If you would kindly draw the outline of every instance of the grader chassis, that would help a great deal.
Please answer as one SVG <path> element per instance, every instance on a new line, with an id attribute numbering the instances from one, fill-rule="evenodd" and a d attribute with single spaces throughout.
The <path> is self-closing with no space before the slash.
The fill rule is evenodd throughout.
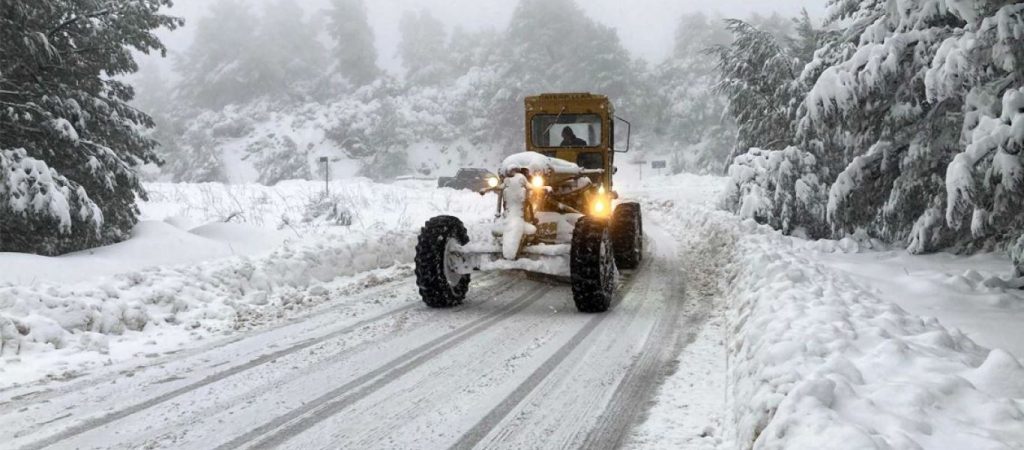
<path id="1" fill-rule="evenodd" d="M 547 94 L 525 98 L 526 151 L 507 157 L 495 176 L 481 193 L 496 192 L 498 196 L 496 219 L 487 239 L 471 243 L 469 231 L 460 219 L 450 216 L 439 216 L 429 220 L 421 230 L 416 249 L 416 278 L 421 297 L 428 306 L 439 308 L 457 306 L 465 300 L 472 273 L 502 270 L 520 270 L 570 278 L 575 305 L 582 312 L 605 312 L 610 308 L 615 291 L 618 269 L 635 269 L 642 259 L 643 226 L 640 205 L 634 202 L 619 201 L 613 182 L 615 154 L 628 151 L 629 122 L 615 116 L 613 106 L 607 97 L 583 93 Z M 620 151 L 615 148 L 616 119 L 627 126 L 626 148 Z"/>

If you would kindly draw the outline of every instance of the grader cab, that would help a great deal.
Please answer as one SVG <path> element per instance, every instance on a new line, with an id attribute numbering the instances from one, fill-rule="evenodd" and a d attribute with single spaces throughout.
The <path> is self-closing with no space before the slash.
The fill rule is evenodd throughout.
<path id="1" fill-rule="evenodd" d="M 606 96 L 582 94 L 547 94 L 526 98 L 526 151 L 507 157 L 483 193 L 495 192 L 498 198 L 495 220 L 481 233 L 473 235 L 485 237 L 471 243 L 469 231 L 460 219 L 450 216 L 434 217 L 422 227 L 416 250 L 416 276 L 420 293 L 425 303 L 432 307 L 452 307 L 464 302 L 472 273 L 502 270 L 519 270 L 569 278 L 576 307 L 583 312 L 605 312 L 611 306 L 620 269 L 636 269 L 641 261 L 643 236 L 641 210 L 638 203 L 621 201 L 613 185 L 615 153 L 628 151 L 629 122 L 616 117 L 611 103 Z M 626 147 L 620 150 L 615 148 L 616 120 L 626 125 Z"/>

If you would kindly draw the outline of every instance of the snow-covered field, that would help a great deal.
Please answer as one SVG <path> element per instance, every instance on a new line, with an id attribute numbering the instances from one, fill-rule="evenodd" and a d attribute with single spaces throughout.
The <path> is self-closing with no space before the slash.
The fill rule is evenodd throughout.
<path id="1" fill-rule="evenodd" d="M 515 446 L 541 430 L 529 426 L 552 426 L 562 443 L 593 443 L 594 429 L 573 433 L 571 427 L 633 428 L 615 439 L 630 448 L 1020 448 L 1024 438 L 1024 369 L 1021 364 L 1024 297 L 1009 278 L 1011 268 L 1003 255 L 914 257 L 850 240 L 810 242 L 784 235 L 715 209 L 726 182 L 722 178 L 681 175 L 624 183 L 623 193 L 643 201 L 654 264 L 607 320 L 570 314 L 563 288 L 508 279 L 480 281 L 524 298 L 518 314 L 468 341 L 467 354 L 429 359 L 431 377 L 447 371 L 480 377 L 426 389 L 412 368 L 397 371 L 388 385 L 369 384 L 367 402 L 388 402 L 385 393 L 423 407 L 374 409 L 355 400 L 344 420 L 378 423 L 382 433 L 398 433 L 383 425 L 399 417 L 433 432 L 430 439 L 333 434 L 312 418 L 289 445 L 403 443 L 418 446 L 456 442 Z M 267 362 L 277 347 L 309 349 L 307 358 L 286 357 L 289 373 L 263 368 L 246 380 L 285 379 L 233 396 L 247 385 L 232 383 L 200 407 L 200 419 L 239 421 L 216 415 L 222 402 L 255 421 L 249 402 L 265 414 L 290 406 L 337 383 L 316 374 L 328 368 L 360 374 L 360 366 L 331 358 L 353 358 L 373 374 L 394 372 L 373 354 L 419 345 L 433 332 L 462 330 L 458 314 L 435 316 L 415 308 L 363 329 L 324 354 L 321 327 L 359 321 L 415 301 L 410 262 L 417 228 L 430 216 L 448 212 L 472 222 L 490 218 L 495 202 L 472 193 L 437 189 L 427 180 L 386 185 L 352 180 L 332 183 L 330 201 L 323 200 L 321 183 L 287 182 L 274 187 L 153 184 L 133 240 L 59 259 L 0 254 L 0 329 L 4 338 L 0 366 L 0 433 L 16 433 L 21 443 L 80 437 L 90 444 L 86 431 L 116 425 L 115 420 L 146 423 L 145 402 L 121 415 L 101 409 L 82 417 L 62 416 L 61 402 L 72 402 L 76 381 L 140 372 L 132 385 L 158 400 L 179 383 L 210 383 Z M 195 445 L 203 434 L 188 434 L 186 425 L 170 427 L 174 439 L 155 431 L 117 442 L 162 446 Z M 297 398 L 264 398 L 252 393 L 288 387 Z M 215 366 L 241 363 L 234 351 L 253 361 L 222 375 Z M 578 381 L 582 373 L 595 380 L 593 393 Z M 56 421 L 53 431 L 20 424 Z M 192 373 L 190 354 L 209 365 Z M 303 378 L 322 382 L 299 394 Z M 142 401 L 128 391 L 120 402 Z M 566 389 L 574 395 L 551 404 Z M 361 347 L 377 338 L 380 349 Z"/>

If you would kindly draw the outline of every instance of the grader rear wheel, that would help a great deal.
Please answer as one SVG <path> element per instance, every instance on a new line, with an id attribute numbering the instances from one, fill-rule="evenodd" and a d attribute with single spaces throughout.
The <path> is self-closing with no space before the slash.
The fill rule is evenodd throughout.
<path id="1" fill-rule="evenodd" d="M 636 203 L 624 203 L 617 206 L 614 212 L 612 220 L 612 238 L 614 247 L 616 266 L 621 269 L 636 269 L 642 260 L 643 235 L 642 218 L 640 205 Z"/>

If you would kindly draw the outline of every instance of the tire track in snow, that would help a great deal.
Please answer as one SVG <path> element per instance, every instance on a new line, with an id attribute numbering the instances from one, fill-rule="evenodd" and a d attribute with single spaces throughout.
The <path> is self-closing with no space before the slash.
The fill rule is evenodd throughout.
<path id="1" fill-rule="evenodd" d="M 481 442 L 527 397 L 569 356 L 581 345 L 604 320 L 610 317 L 611 311 L 604 313 L 598 314 L 585 323 L 583 327 L 528 376 L 517 388 L 496 406 L 473 427 L 464 434 L 461 439 L 449 448 L 453 449 L 472 449 Z M 612 307 L 613 311 L 632 290 L 636 281 L 636 274 L 647 269 L 651 265 L 646 258 L 641 266 L 630 275 L 616 296 Z"/>
<path id="2" fill-rule="evenodd" d="M 103 426 L 182 396 L 199 389 L 256 367 L 272 362 L 280 358 L 306 349 L 328 340 L 339 337 L 391 316 L 415 309 L 421 306 L 421 301 L 414 301 L 359 321 L 324 335 L 300 341 L 283 349 L 253 359 L 248 362 L 208 376 L 198 381 L 125 408 L 83 421 L 46 438 L 29 444 L 21 448 L 27 450 L 35 450 L 49 447 L 60 442 Z M 210 350 L 227 346 L 252 336 L 248 335 L 232 341 L 216 344 Z M 27 429 L 17 434 L 22 436 L 32 433 L 36 429 Z M 266 331 L 272 331 L 287 325 L 283 324 Z M 506 285 L 512 285 L 517 281 L 513 279 Z M 493 276 L 484 279 L 489 280 L 497 277 Z"/>
<path id="3" fill-rule="evenodd" d="M 125 370 L 118 371 L 100 376 L 81 379 L 56 388 L 28 392 L 12 396 L 8 401 L 0 401 L 0 415 L 70 393 L 77 392 L 89 387 L 125 377 Z M 169 353 L 164 356 L 133 367 L 130 371 L 134 372 L 172 363 L 228 346 L 250 338 L 254 335 L 249 333 L 241 333 L 203 346 Z M 352 304 L 342 303 L 324 309 L 298 315 L 260 329 L 252 330 L 255 334 L 265 334 L 282 328 L 301 323 L 315 316 L 337 312 Z M 416 282 L 414 277 L 405 278 L 391 281 L 343 296 L 343 298 L 372 295 L 383 291 L 398 290 L 407 284 Z M 0 393 L 9 392 L 12 388 L 0 391 Z M 21 401 L 31 401 L 26 404 Z"/>
<path id="4" fill-rule="evenodd" d="M 411 350 L 370 372 L 335 389 L 309 402 L 301 408 L 292 411 L 224 444 L 217 446 L 218 450 L 246 447 L 251 448 L 277 448 L 289 439 L 334 415 L 390 383 L 395 379 L 413 370 L 442 353 L 522 311 L 546 295 L 548 290 L 544 284 L 538 284 L 499 310 L 471 322 Z"/>
<path id="5" fill-rule="evenodd" d="M 646 410 L 648 401 L 663 378 L 662 368 L 673 359 L 682 344 L 677 339 L 677 321 L 683 308 L 683 303 L 689 299 L 686 293 L 687 287 L 680 282 L 678 272 L 683 268 L 663 267 L 659 265 L 656 277 L 660 280 L 664 280 L 664 292 L 679 292 L 666 302 L 665 310 L 646 338 L 636 360 L 619 383 L 605 409 L 583 442 L 582 447 L 590 449 L 612 449 L 619 448 L 633 424 Z M 660 240 L 675 242 L 674 237 L 666 234 L 663 229 L 655 228 L 661 236 Z M 699 325 L 707 315 L 703 314 L 700 318 L 687 320 L 685 325 Z M 690 342 L 695 336 L 697 331 L 688 329 Z M 676 248 L 674 258 L 682 257 Z"/>

